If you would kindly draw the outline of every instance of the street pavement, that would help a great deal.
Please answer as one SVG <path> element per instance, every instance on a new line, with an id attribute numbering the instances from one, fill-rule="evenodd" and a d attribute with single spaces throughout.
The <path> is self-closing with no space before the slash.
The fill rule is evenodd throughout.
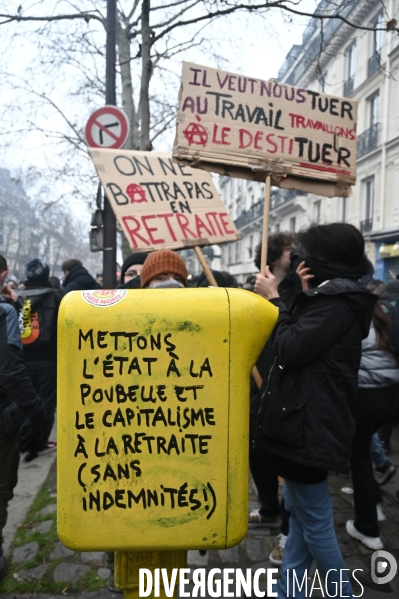
<path id="1" fill-rule="evenodd" d="M 389 585 L 378 586 L 371 582 L 370 574 L 371 556 L 373 552 L 348 536 L 345 529 L 346 520 L 353 518 L 353 510 L 351 490 L 352 486 L 350 476 L 330 476 L 329 481 L 333 504 L 337 536 L 348 568 L 352 569 L 359 568 L 363 570 L 363 575 L 359 576 L 363 584 L 367 585 L 362 596 L 366 599 L 382 599 L 386 593 L 393 597 L 399 597 L 399 573 Z M 267 528 L 249 529 L 245 538 L 238 546 L 222 551 L 209 551 L 204 555 L 200 555 L 198 551 L 190 551 L 188 555 L 188 564 L 190 568 L 230 568 L 253 569 L 273 567 L 267 559 L 275 543 L 275 535 L 280 531 Z M 9 547 L 18 523 L 22 522 L 31 504 L 48 473 L 55 459 L 55 453 L 40 457 L 29 464 L 21 463 L 19 474 L 19 481 L 14 500 L 11 502 L 9 520 L 6 530 L 6 547 Z M 394 431 L 392 443 L 393 449 L 388 457 L 398 467 L 398 471 L 392 481 L 382 488 L 384 508 L 387 520 L 381 523 L 381 537 L 384 543 L 385 550 L 389 551 L 399 562 L 399 505 L 394 498 L 396 492 L 399 488 L 399 426 Z M 106 572 L 105 554 L 77 554 L 69 555 L 66 551 L 61 564 L 69 572 L 90 565 L 99 572 Z M 82 599 L 117 599 L 121 596 L 104 589 L 100 591 L 73 594 L 68 590 L 67 595 Z M 250 509 L 257 507 L 257 503 L 254 486 L 250 482 Z M 65 599 L 65 595 L 37 594 L 34 599 Z M 33 595 L 20 594 L 3 595 L 1 599 L 25 599 Z M 321 591 L 314 591 L 313 596 L 323 596 Z M 360 590 L 355 590 L 355 595 L 360 595 Z M 260 587 L 265 589 L 264 579 Z"/>
<path id="2" fill-rule="evenodd" d="M 4 541 L 3 546 L 4 553 L 7 554 L 11 543 L 14 537 L 16 530 L 18 524 L 23 522 L 32 503 L 41 487 L 46 479 L 51 467 L 56 459 L 56 452 L 52 451 L 28 463 L 24 462 L 21 455 L 18 476 L 18 483 L 14 491 L 14 498 L 9 504 L 7 524 L 3 532 Z M 55 429 L 51 436 L 51 440 L 55 440 Z"/>

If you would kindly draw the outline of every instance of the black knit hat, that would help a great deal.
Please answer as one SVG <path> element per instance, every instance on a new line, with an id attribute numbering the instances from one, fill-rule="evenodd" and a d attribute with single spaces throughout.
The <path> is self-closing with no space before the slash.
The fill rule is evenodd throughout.
<path id="1" fill-rule="evenodd" d="M 145 261 L 149 254 L 150 253 L 144 252 L 136 252 L 138 253 L 133 253 L 126 258 L 122 266 L 121 273 L 121 277 L 120 279 L 122 285 L 125 281 L 124 282 L 125 273 L 132 264 L 144 264 Z"/>
<path id="2" fill-rule="evenodd" d="M 315 258 L 319 258 L 326 261 L 349 265 L 361 265 L 365 267 L 367 259 L 364 253 L 365 247 L 364 239 L 361 233 L 357 228 L 350 224 L 344 223 L 332 223 L 324 225 L 313 225 L 298 234 L 299 242 L 303 247 L 303 254 Z"/>
<path id="3" fill-rule="evenodd" d="M 212 270 L 212 273 L 219 287 L 227 287 L 228 285 L 226 280 L 224 276 L 220 271 Z M 204 272 L 199 276 L 197 283 L 197 287 L 206 287 L 211 286 Z"/>
<path id="4" fill-rule="evenodd" d="M 48 281 L 49 273 L 49 269 L 48 265 L 39 259 L 32 259 L 26 266 L 26 271 L 27 281 L 37 284 L 44 283 Z"/>

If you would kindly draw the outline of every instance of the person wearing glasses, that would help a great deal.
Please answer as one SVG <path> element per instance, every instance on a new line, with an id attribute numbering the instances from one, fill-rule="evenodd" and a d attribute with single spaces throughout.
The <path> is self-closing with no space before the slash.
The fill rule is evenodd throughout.
<path id="1" fill-rule="evenodd" d="M 145 261 L 149 254 L 146 252 L 137 252 L 133 253 L 127 257 L 122 266 L 120 282 L 119 288 L 125 289 L 132 288 L 140 288 L 140 274 L 143 267 Z"/>

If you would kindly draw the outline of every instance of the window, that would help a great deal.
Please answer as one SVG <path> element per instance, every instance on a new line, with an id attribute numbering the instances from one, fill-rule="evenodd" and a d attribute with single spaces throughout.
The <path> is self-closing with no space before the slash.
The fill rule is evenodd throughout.
<path id="1" fill-rule="evenodd" d="M 379 90 L 367 99 L 366 112 L 366 129 L 358 138 L 358 157 L 361 157 L 377 148 L 379 144 Z"/>
<path id="2" fill-rule="evenodd" d="M 313 205 L 313 219 L 316 224 L 318 224 L 320 223 L 321 211 L 321 200 L 317 200 L 319 201 L 315 201 Z"/>
<path id="3" fill-rule="evenodd" d="M 239 198 L 236 202 L 236 218 L 238 218 L 242 212 L 242 200 L 240 199 Z"/>
<path id="4" fill-rule="evenodd" d="M 341 222 L 345 223 L 347 222 L 348 212 L 348 198 L 346 197 L 342 197 L 341 200 Z"/>
<path id="5" fill-rule="evenodd" d="M 346 76 L 344 86 L 344 96 L 349 96 L 353 92 L 354 86 L 354 79 L 356 67 L 356 45 L 352 44 L 346 51 Z"/>
<path id="6" fill-rule="evenodd" d="M 364 217 L 367 219 L 371 219 L 373 214 L 374 192 L 374 177 L 371 177 L 363 183 L 364 187 Z"/>
<path id="7" fill-rule="evenodd" d="M 247 249 L 248 249 L 249 258 L 251 259 L 253 256 L 253 235 L 250 235 L 249 238 L 249 244 Z"/>
<path id="8" fill-rule="evenodd" d="M 235 261 L 237 264 L 240 260 L 240 243 L 238 240 L 235 244 Z"/>
<path id="9" fill-rule="evenodd" d="M 383 43 L 384 25 L 383 13 L 380 12 L 372 25 L 378 29 L 372 32 L 372 55 L 376 53 L 380 54 L 382 47 Z"/>
<path id="10" fill-rule="evenodd" d="M 372 230 L 373 221 L 374 199 L 374 177 L 370 177 L 362 182 L 363 208 L 362 207 L 363 219 L 361 222 L 361 231 L 366 233 Z"/>
<path id="11" fill-rule="evenodd" d="M 382 11 L 377 17 L 371 25 L 377 29 L 371 32 L 371 48 L 370 57 L 368 60 L 368 77 L 370 77 L 376 72 L 377 72 L 381 65 L 381 53 L 383 42 L 384 25 L 383 16 Z"/>
<path id="12" fill-rule="evenodd" d="M 226 184 L 223 189 L 223 200 L 225 205 L 229 204 L 228 203 L 229 197 L 229 186 L 230 185 Z"/>
<path id="13" fill-rule="evenodd" d="M 280 223 L 277 223 L 275 226 L 275 231 L 276 233 L 280 232 Z"/>
<path id="14" fill-rule="evenodd" d="M 379 90 L 374 95 L 367 100 L 369 125 L 370 128 L 377 124 L 379 119 Z"/>
<path id="15" fill-rule="evenodd" d="M 291 217 L 289 223 L 289 229 L 292 233 L 296 231 L 296 217 Z"/>
<path id="16" fill-rule="evenodd" d="M 232 246 L 233 245 L 229 244 L 228 249 L 228 265 L 232 264 Z"/>
<path id="17" fill-rule="evenodd" d="M 347 50 L 346 55 L 346 79 L 348 80 L 354 77 L 356 68 L 356 44 L 352 44 Z"/>

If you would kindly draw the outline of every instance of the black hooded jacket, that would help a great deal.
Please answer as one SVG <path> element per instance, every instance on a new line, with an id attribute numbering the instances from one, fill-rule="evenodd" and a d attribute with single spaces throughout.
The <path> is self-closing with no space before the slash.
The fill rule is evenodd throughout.
<path id="1" fill-rule="evenodd" d="M 18 290 L 19 306 L 19 315 L 23 323 L 23 308 L 24 302 L 29 298 L 31 306 L 30 313 L 37 313 L 39 324 L 41 330 L 38 340 L 32 344 L 22 341 L 24 355 L 26 362 L 50 361 L 55 362 L 57 355 L 57 320 L 61 297 L 59 291 L 55 290 L 48 281 L 43 282 L 39 285 L 35 285 L 33 281 L 29 280 L 24 282 L 25 287 L 24 290 Z M 42 342 L 44 338 L 47 342 Z"/>
<path id="2" fill-rule="evenodd" d="M 0 306 L 0 412 L 14 401 L 19 407 L 25 415 L 33 419 L 42 413 L 43 409 L 42 401 L 36 394 L 26 370 L 22 350 L 11 343 L 8 337 L 8 333 L 7 320 L 13 319 L 17 322 L 17 314 L 6 310 Z"/>
<path id="3" fill-rule="evenodd" d="M 119 285 L 118 289 L 140 289 L 141 287 L 140 283 L 141 279 L 140 280 L 140 275 L 137 275 L 137 276 L 125 283 Z"/>
<path id="4" fill-rule="evenodd" d="M 397 302 L 394 307 L 391 315 L 392 323 L 389 333 L 389 349 L 395 356 L 399 357 L 399 302 Z"/>
<path id="5" fill-rule="evenodd" d="M 263 380 L 262 388 L 259 389 L 252 375 L 250 381 L 250 411 L 252 416 L 257 416 L 261 403 L 261 397 L 266 385 L 267 380 L 274 358 L 272 348 L 272 342 L 273 336 L 266 343 L 257 361 L 256 365 Z M 293 304 L 296 296 L 302 289 L 301 280 L 293 268 L 290 273 L 282 280 L 278 287 L 279 297 L 288 310 Z"/>
<path id="6" fill-rule="evenodd" d="M 90 274 L 85 267 L 81 266 L 75 266 L 68 274 L 63 282 L 62 288 L 60 290 L 62 297 L 71 291 L 80 290 L 87 290 L 100 289 L 100 286 Z"/>
<path id="7" fill-rule="evenodd" d="M 395 280 L 388 281 L 385 287 L 385 290 L 381 293 L 380 297 L 380 301 L 385 302 L 390 302 L 394 306 L 399 300 L 399 280 L 393 279 Z"/>
<path id="8" fill-rule="evenodd" d="M 261 409 L 258 418 L 256 441 L 262 443 L 274 454 L 291 462 L 310 468 L 340 472 L 347 469 L 355 423 L 357 396 L 357 377 L 361 354 L 361 340 L 368 336 L 372 314 L 377 298 L 356 281 L 336 278 L 316 288 L 298 293 L 290 312 L 280 298 L 271 300 L 281 311 L 273 337 L 274 362 L 262 400 Z"/>

